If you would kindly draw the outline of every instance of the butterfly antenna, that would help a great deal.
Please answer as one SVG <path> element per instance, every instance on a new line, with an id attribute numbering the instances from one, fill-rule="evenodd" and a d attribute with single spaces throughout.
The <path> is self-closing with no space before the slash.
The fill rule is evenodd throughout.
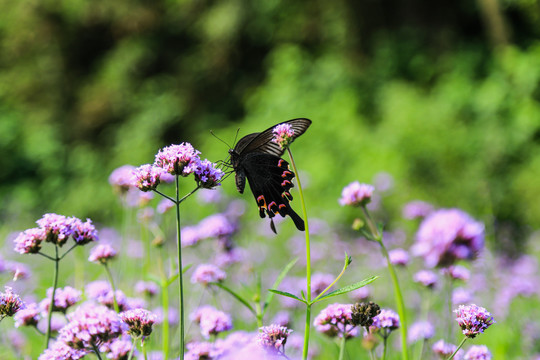
<path id="1" fill-rule="evenodd" d="M 231 148 L 231 146 L 226 142 L 217 136 L 213 131 L 214 130 L 210 130 L 210 133 L 217 139 L 222 142 L 226 145 L 229 147 L 227 148 Z"/>
<path id="2" fill-rule="evenodd" d="M 237 140 L 240 128 L 238 128 L 235 136 L 234 143 L 236 146 L 236 140 Z"/>

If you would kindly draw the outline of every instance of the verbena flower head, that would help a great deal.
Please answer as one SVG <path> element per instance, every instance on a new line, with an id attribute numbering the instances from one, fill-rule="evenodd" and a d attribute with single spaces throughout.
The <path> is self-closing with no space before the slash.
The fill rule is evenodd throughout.
<path id="1" fill-rule="evenodd" d="M 155 165 L 163 169 L 170 174 L 186 176 L 190 174 L 195 170 L 193 166 L 195 164 L 200 160 L 198 156 L 200 152 L 194 149 L 192 145 L 188 143 L 183 143 L 179 145 L 172 145 L 159 150 L 155 157 L 154 165 Z"/>
<path id="2" fill-rule="evenodd" d="M 96 228 L 95 227 L 90 219 L 88 219 L 84 222 L 77 218 L 71 218 L 72 220 L 71 224 L 72 230 L 72 236 L 75 242 L 79 245 L 84 245 L 99 240 Z"/>
<path id="3" fill-rule="evenodd" d="M 165 198 L 161 200 L 156 207 L 156 211 L 160 214 L 163 214 L 174 207 L 174 202 L 173 202 L 170 200 Z"/>
<path id="4" fill-rule="evenodd" d="M 464 360 L 491 360 L 492 356 L 487 346 L 483 345 L 472 345 L 466 353 L 464 357 Z"/>
<path id="5" fill-rule="evenodd" d="M 114 308 L 113 292 L 110 285 L 107 281 L 99 280 L 87 284 L 85 288 L 85 292 L 87 297 L 94 300 L 100 304 L 105 305 L 107 308 L 112 309 Z M 128 300 L 125 294 L 120 290 L 116 290 L 115 294 L 116 298 L 120 311 L 128 310 Z"/>
<path id="6" fill-rule="evenodd" d="M 256 342 L 261 346 L 268 351 L 273 352 L 277 352 L 279 351 L 284 352 L 284 348 L 288 337 L 293 331 L 284 326 L 282 326 L 275 324 L 270 325 L 259 328 L 260 333 L 257 335 Z"/>
<path id="7" fill-rule="evenodd" d="M 368 303 L 357 303 L 353 305 L 351 311 L 352 323 L 357 326 L 368 327 L 372 325 L 376 316 L 380 314 L 381 311 L 379 305 L 371 301 Z"/>
<path id="8" fill-rule="evenodd" d="M 464 335 L 470 338 L 474 338 L 479 334 L 484 332 L 487 328 L 495 322 L 492 315 L 484 308 L 473 304 L 469 305 L 460 305 L 457 310 L 453 310 L 456 314 L 456 320 L 461 328 Z"/>
<path id="9" fill-rule="evenodd" d="M 82 292 L 69 286 L 62 288 L 57 288 L 55 292 L 53 311 L 65 313 L 70 307 L 74 305 L 81 300 Z M 50 304 L 50 298 L 54 289 L 50 287 L 47 291 L 47 297 L 41 301 L 39 305 L 43 313 L 46 314 L 48 311 Z"/>
<path id="10" fill-rule="evenodd" d="M 362 184 L 357 181 L 355 181 L 346 186 L 342 191 L 341 199 L 340 197 L 339 202 L 342 206 L 346 205 L 351 206 L 363 206 L 369 203 L 373 194 L 374 188 L 372 185 Z"/>
<path id="11" fill-rule="evenodd" d="M 205 338 L 209 338 L 210 335 L 215 335 L 232 329 L 232 321 L 231 316 L 210 306 L 206 305 L 208 306 L 203 306 L 198 309 L 192 314 L 191 319 L 195 322 L 199 324 L 201 329 L 201 333 Z"/>
<path id="12" fill-rule="evenodd" d="M 41 243 L 45 240 L 47 236 L 45 230 L 41 228 L 32 228 L 20 233 L 14 240 L 15 246 L 15 251 L 21 254 L 34 253 L 38 253 L 41 248 Z"/>
<path id="13" fill-rule="evenodd" d="M 454 280 L 457 280 L 468 281 L 470 277 L 470 271 L 466 268 L 464 266 L 458 265 L 453 265 L 449 267 L 444 269 L 443 268 L 443 273 L 449 276 Z"/>
<path id="14" fill-rule="evenodd" d="M 75 349 L 71 347 L 65 343 L 61 341 L 56 341 L 52 346 L 47 349 L 39 356 L 38 360 L 76 360 L 84 358 L 90 351 L 83 349 Z"/>
<path id="15" fill-rule="evenodd" d="M 127 360 L 130 352 L 132 348 L 132 342 L 128 340 L 124 339 L 115 339 L 108 345 L 108 349 L 107 358 L 114 360 Z M 135 355 L 137 354 L 136 349 L 133 354 Z"/>
<path id="16" fill-rule="evenodd" d="M 389 309 L 382 309 L 378 316 L 374 316 L 373 323 L 370 327 L 370 332 L 378 332 L 381 336 L 385 338 L 389 336 L 392 331 L 398 329 L 400 326 L 400 320 L 398 315 L 393 311 Z"/>
<path id="17" fill-rule="evenodd" d="M 469 260 L 474 259 L 484 246 L 484 227 L 482 223 L 477 222 L 464 212 L 458 209 L 443 209 L 434 212 L 423 220 L 416 235 L 416 242 L 413 248 L 413 253 L 424 258 L 426 266 L 431 267 L 439 266 L 444 267 L 454 264 L 456 260 Z"/>
<path id="18" fill-rule="evenodd" d="M 418 321 L 411 325 L 408 331 L 408 342 L 411 343 L 415 342 L 419 340 L 427 340 L 431 338 L 435 335 L 435 328 L 430 322 L 426 321 Z"/>
<path id="19" fill-rule="evenodd" d="M 217 358 L 218 352 L 214 344 L 209 342 L 191 342 L 186 345 L 187 351 L 184 358 L 186 360 L 212 360 Z"/>
<path id="20" fill-rule="evenodd" d="M 65 216 L 52 213 L 48 213 L 43 215 L 43 217 L 36 222 L 40 228 L 44 230 L 46 235 L 45 241 L 53 243 L 59 246 L 63 246 L 67 241 L 69 237 L 73 233 L 72 224 L 73 220 Z"/>
<path id="21" fill-rule="evenodd" d="M 101 244 L 96 246 L 92 250 L 88 259 L 89 261 L 99 263 L 105 264 L 110 260 L 116 258 L 117 252 L 111 245 L 107 244 Z"/>
<path id="22" fill-rule="evenodd" d="M 409 264 L 410 258 L 408 253 L 405 249 L 397 248 L 399 249 L 394 249 L 390 251 L 389 250 L 389 254 L 390 262 L 394 265 L 402 266 L 406 266 Z"/>
<path id="23" fill-rule="evenodd" d="M 321 293 L 334 281 L 334 277 L 332 274 L 320 273 L 315 273 L 312 275 L 311 284 L 312 294 L 316 296 L 317 296 Z"/>
<path id="24" fill-rule="evenodd" d="M 149 164 L 145 164 L 140 166 L 133 170 L 132 175 L 133 186 L 137 187 L 140 190 L 146 192 L 150 191 L 155 190 L 160 183 L 161 176 L 164 171 L 163 169 L 154 165 Z"/>
<path id="25" fill-rule="evenodd" d="M 6 269 L 5 269 L 13 275 L 13 281 L 17 281 L 19 279 L 26 279 L 30 278 L 32 273 L 28 266 L 22 263 L 11 261 L 4 264 Z"/>
<path id="26" fill-rule="evenodd" d="M 450 343 L 446 343 L 445 341 L 441 339 L 433 344 L 432 349 L 432 350 L 435 354 L 439 356 L 440 359 L 446 359 L 451 355 L 453 354 L 457 347 L 456 345 Z M 462 350 L 460 350 L 453 359 L 461 359 L 462 357 Z"/>
<path id="27" fill-rule="evenodd" d="M 404 206 L 402 214 L 405 219 L 411 219 L 409 220 L 420 218 L 420 219 L 424 218 L 430 214 L 435 209 L 432 205 L 426 202 L 422 201 L 411 201 Z"/>
<path id="28" fill-rule="evenodd" d="M 18 295 L 14 293 L 12 288 L 8 286 L 5 286 L 5 292 L 0 294 L 0 319 L 1 319 L 7 316 L 10 317 L 16 314 L 17 312 L 25 307 L 25 305 L 21 299 Z"/>
<path id="29" fill-rule="evenodd" d="M 335 336 L 348 338 L 356 336 L 358 332 L 352 321 L 352 304 L 342 304 L 336 303 L 328 306 L 317 315 L 314 320 L 314 325 L 316 330 L 330 337 L 335 337 Z"/>
<path id="30" fill-rule="evenodd" d="M 236 227 L 224 214 L 218 213 L 209 216 L 200 221 L 197 227 L 201 238 L 209 238 L 218 237 L 218 238 L 231 236 L 235 231 Z"/>
<path id="31" fill-rule="evenodd" d="M 210 162 L 209 160 L 205 159 L 205 160 L 194 163 L 194 175 L 196 180 L 201 187 L 207 189 L 211 189 L 217 186 L 221 185 L 220 180 L 224 177 L 224 172 L 220 169 L 216 168 L 214 163 Z"/>
<path id="32" fill-rule="evenodd" d="M 129 165 L 124 165 L 114 170 L 110 175 L 108 180 L 111 185 L 119 192 L 123 194 L 129 190 L 132 185 L 132 172 L 136 167 Z"/>
<path id="33" fill-rule="evenodd" d="M 433 288 L 436 286 L 438 279 L 437 274 L 429 270 L 421 270 L 416 273 L 413 277 L 414 282 L 416 282 L 424 286 L 429 288 Z"/>
<path id="34" fill-rule="evenodd" d="M 14 316 L 15 323 L 15 327 L 28 326 L 37 326 L 38 323 L 41 317 L 41 311 L 36 303 L 31 303 L 26 305 L 25 309 L 20 309 Z"/>
<path id="35" fill-rule="evenodd" d="M 153 282 L 149 281 L 140 281 L 135 284 L 135 290 L 137 293 L 146 295 L 150 297 L 152 297 L 156 295 L 159 291 L 159 289 L 158 285 Z"/>
<path id="36" fill-rule="evenodd" d="M 120 317 L 123 322 L 127 324 L 129 328 L 128 332 L 131 336 L 136 338 L 149 336 L 152 332 L 152 327 L 156 320 L 156 315 L 144 309 L 139 308 L 137 309 L 129 310 L 120 314 Z"/>
<path id="37" fill-rule="evenodd" d="M 272 140 L 275 144 L 276 143 L 283 149 L 287 148 L 294 140 L 294 131 L 291 127 L 291 125 L 286 123 L 282 123 L 274 127 L 273 131 L 274 137 Z"/>
<path id="38" fill-rule="evenodd" d="M 473 297 L 472 293 L 468 290 L 461 287 L 460 287 L 453 289 L 452 296 L 452 304 L 458 305 L 461 304 L 465 304 L 470 303 Z"/>
<path id="39" fill-rule="evenodd" d="M 93 349 L 93 345 L 98 347 L 102 344 L 117 338 L 122 334 L 123 326 L 121 320 L 115 312 L 103 306 L 95 306 L 91 304 L 86 304 L 80 307 L 75 311 L 67 315 L 68 321 L 67 325 L 60 329 L 58 337 L 58 341 L 62 342 L 75 349 Z"/>
<path id="40" fill-rule="evenodd" d="M 226 273 L 222 270 L 216 266 L 211 264 L 200 264 L 195 270 L 191 278 L 191 283 L 198 283 L 202 284 L 206 286 L 210 283 L 221 282 L 226 278 Z"/>

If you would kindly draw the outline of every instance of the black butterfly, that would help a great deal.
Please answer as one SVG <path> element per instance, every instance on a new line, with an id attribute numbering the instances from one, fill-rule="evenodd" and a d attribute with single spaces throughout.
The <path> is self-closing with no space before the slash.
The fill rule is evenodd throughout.
<path id="1" fill-rule="evenodd" d="M 289 169 L 288 162 L 281 158 L 284 152 L 280 145 L 272 141 L 274 137 L 273 130 L 280 123 L 262 132 L 249 134 L 240 139 L 234 148 L 229 150 L 231 164 L 236 174 L 235 178 L 237 190 L 243 194 L 247 177 L 252 192 L 256 200 L 261 218 L 268 215 L 271 221 L 270 225 L 273 232 L 277 233 L 272 219 L 277 213 L 283 217 L 289 215 L 298 229 L 304 232 L 305 228 L 303 219 L 291 208 L 289 201 L 293 200 L 289 191 L 293 186 L 291 181 L 296 175 Z M 311 124 L 311 120 L 303 118 L 297 118 L 282 123 L 289 124 L 294 132 L 293 138 L 296 138 L 304 133 Z"/>

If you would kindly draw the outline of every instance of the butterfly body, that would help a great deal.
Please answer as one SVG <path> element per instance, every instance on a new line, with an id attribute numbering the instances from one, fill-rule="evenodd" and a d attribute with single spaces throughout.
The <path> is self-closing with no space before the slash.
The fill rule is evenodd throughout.
<path id="1" fill-rule="evenodd" d="M 235 178 L 237 190 L 242 194 L 245 188 L 246 178 L 258 205 L 261 218 L 268 216 L 271 220 L 271 229 L 276 232 L 274 223 L 272 218 L 278 214 L 283 217 L 289 215 L 299 230 L 305 231 L 304 220 L 291 208 L 290 203 L 292 196 L 289 191 L 293 187 L 292 180 L 296 175 L 289 168 L 288 163 L 281 157 L 284 151 L 280 146 L 272 141 L 274 137 L 273 130 L 275 126 L 259 133 L 254 133 L 244 136 L 229 153 L 231 157 L 231 164 L 236 174 Z M 294 131 L 294 138 L 300 136 L 311 124 L 311 120 L 302 118 L 290 120 L 284 123 L 289 124 Z"/>

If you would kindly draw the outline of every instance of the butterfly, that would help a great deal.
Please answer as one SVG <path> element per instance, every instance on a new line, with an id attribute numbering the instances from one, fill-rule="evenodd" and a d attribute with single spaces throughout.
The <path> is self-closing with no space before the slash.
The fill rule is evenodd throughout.
<path id="1" fill-rule="evenodd" d="M 234 170 L 237 190 L 242 194 L 245 187 L 246 177 L 259 209 L 259 214 L 261 218 L 269 217 L 271 230 L 277 234 L 273 219 L 277 213 L 283 217 L 290 216 L 298 230 L 305 231 L 305 226 L 303 220 L 291 207 L 289 202 L 293 199 L 289 191 L 294 186 L 291 181 L 296 176 L 289 168 L 288 162 L 281 158 L 284 152 L 280 145 L 272 141 L 274 137 L 273 129 L 277 126 L 283 124 L 288 124 L 294 132 L 292 138 L 293 140 L 304 133 L 311 124 L 311 120 L 304 118 L 296 118 L 273 126 L 261 132 L 247 135 L 240 139 L 234 148 L 229 150 L 230 158 L 230 164 Z"/>

